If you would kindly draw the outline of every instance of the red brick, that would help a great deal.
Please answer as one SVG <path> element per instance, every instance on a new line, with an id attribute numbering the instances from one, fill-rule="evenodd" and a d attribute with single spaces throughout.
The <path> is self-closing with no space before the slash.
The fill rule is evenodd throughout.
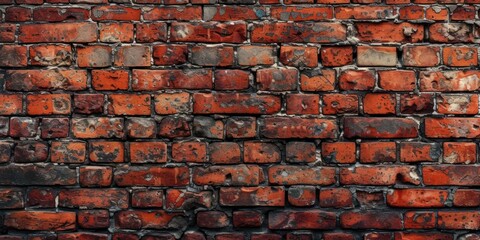
<path id="1" fill-rule="evenodd" d="M 211 191 L 203 191 L 195 192 L 183 189 L 168 189 L 166 192 L 166 205 L 165 203 L 167 209 L 183 209 L 188 210 L 200 207 L 211 208 L 213 203 L 213 196 Z"/>
<path id="2" fill-rule="evenodd" d="M 351 168 L 341 168 L 339 173 L 340 179 L 340 183 L 344 185 L 383 185 L 387 186 L 396 184 L 397 181 L 416 185 L 420 184 L 420 180 L 418 175 L 416 171 L 416 167 L 412 166 L 395 166 L 362 166 Z"/>
<path id="3" fill-rule="evenodd" d="M 96 141 L 94 142 L 90 142 L 89 147 L 90 152 L 89 156 L 90 162 L 105 163 L 119 163 L 125 161 L 125 153 L 124 146 L 122 142 L 105 141 Z"/>
<path id="4" fill-rule="evenodd" d="M 64 115 L 66 114 L 70 114 L 71 110 L 71 100 L 70 95 L 66 94 L 40 94 L 36 95 L 27 95 L 27 115 L 47 115 L 60 114 Z"/>
<path id="5" fill-rule="evenodd" d="M 472 26 L 465 23 L 434 23 L 428 27 L 429 39 L 431 42 L 450 43 L 460 43 L 464 42 L 466 43 L 473 42 L 473 33 Z"/>
<path id="6" fill-rule="evenodd" d="M 33 20 L 36 21 L 61 22 L 68 21 L 82 21 L 90 19 L 90 10 L 83 8 L 71 8 L 49 7 L 42 7 L 33 9 Z"/>
<path id="7" fill-rule="evenodd" d="M 269 212 L 268 217 L 268 225 L 269 229 L 281 230 L 285 230 L 316 229 L 314 230 L 323 229 L 334 229 L 336 224 L 336 216 L 334 212 L 328 212 L 320 210 L 310 210 L 306 211 L 296 210 L 285 210 L 281 211 L 273 211 Z"/>
<path id="8" fill-rule="evenodd" d="M 9 228 L 20 230 L 30 230 L 28 231 L 37 230 L 49 230 L 59 231 L 68 230 L 74 230 L 76 227 L 76 212 L 62 212 L 40 211 L 17 211 L 15 212 L 11 212 L 5 215 L 4 225 Z"/>
<path id="9" fill-rule="evenodd" d="M 164 93 L 157 95 L 156 94 L 154 98 L 155 108 L 155 113 L 163 115 L 181 113 L 187 113 L 191 111 L 190 102 L 190 95 L 187 93 Z"/>
<path id="10" fill-rule="evenodd" d="M 479 190 L 469 189 L 459 189 L 454 193 L 453 204 L 454 206 L 469 207 L 476 207 L 480 206 L 480 192 Z"/>
<path id="11" fill-rule="evenodd" d="M 301 90 L 310 92 L 313 91 L 330 91 L 335 89 L 336 78 L 335 75 L 335 70 L 325 69 L 320 71 L 321 70 L 304 71 L 301 73 L 300 80 L 300 86 Z"/>
<path id="12" fill-rule="evenodd" d="M 329 7 L 317 7 L 307 6 L 303 7 L 293 6 L 273 6 L 270 10 L 273 18 L 278 20 L 285 21 L 293 21 L 297 22 L 302 21 L 318 21 L 332 19 L 333 17 L 333 8 Z"/>
<path id="13" fill-rule="evenodd" d="M 373 88 L 375 84 L 375 79 L 373 73 L 374 72 L 362 70 L 347 70 L 343 72 L 342 72 L 339 77 L 339 85 L 340 89 L 345 90 L 361 90 L 359 91 L 369 90 L 373 89 Z"/>
<path id="14" fill-rule="evenodd" d="M 199 114 L 213 114 L 217 113 L 222 114 L 239 114 L 243 113 L 248 114 L 270 114 L 278 112 L 280 109 L 280 98 L 272 95 L 261 95 L 245 93 L 213 93 L 209 94 L 205 93 L 195 93 L 193 96 L 193 100 L 194 104 L 193 109 L 194 113 Z"/>
<path id="15" fill-rule="evenodd" d="M 300 67 L 314 67 L 318 66 L 318 51 L 316 47 L 310 47 L 288 46 L 282 46 L 280 49 L 280 62 L 287 66 Z"/>
<path id="16" fill-rule="evenodd" d="M 0 114 L 3 115 L 15 115 L 19 114 L 23 112 L 22 108 L 23 104 L 22 96 L 21 95 L 11 94 L 0 94 L 0 102 L 3 102 L 0 106 Z"/>
<path id="17" fill-rule="evenodd" d="M 129 154 L 131 163 L 165 163 L 167 160 L 167 145 L 163 142 L 156 141 L 154 142 L 129 142 Z"/>
<path id="18" fill-rule="evenodd" d="M 397 62 L 397 52 L 396 47 L 374 46 L 357 46 L 357 65 L 360 66 L 396 66 Z"/>
<path id="19" fill-rule="evenodd" d="M 150 95 L 145 94 L 141 95 L 133 94 L 112 94 L 108 95 L 109 103 L 107 110 L 109 114 L 118 115 L 150 115 L 151 111 L 151 99 Z"/>
<path id="20" fill-rule="evenodd" d="M 17 189 L 0 189 L 0 196 L 2 200 L 0 202 L 0 209 L 23 209 L 25 205 L 24 200 L 24 194 L 21 190 Z"/>
<path id="21" fill-rule="evenodd" d="M 5 67 L 23 67 L 27 66 L 27 48 L 26 46 L 14 45 L 3 45 L 1 46 L 0 47 L 0 66 Z"/>
<path id="22" fill-rule="evenodd" d="M 217 211 L 201 211 L 196 214 L 197 225 L 201 228 L 207 228 L 211 229 L 218 228 L 222 228 L 228 226 L 230 222 L 229 218 L 225 212 Z"/>
<path id="23" fill-rule="evenodd" d="M 447 46 L 443 48 L 443 61 L 446 65 L 454 67 L 467 67 L 474 66 L 478 65 L 478 52 L 477 48 L 470 47 L 452 46 Z"/>
<path id="24" fill-rule="evenodd" d="M 170 36 L 171 42 L 189 42 L 226 43 L 241 43 L 245 41 L 247 36 L 247 30 L 245 22 L 239 21 L 237 22 L 233 22 L 229 24 L 223 23 L 211 22 L 193 23 L 173 22 L 171 26 Z"/>
<path id="25" fill-rule="evenodd" d="M 355 143 L 349 142 L 323 142 L 321 147 L 322 149 L 322 156 L 326 162 L 342 163 L 346 164 L 349 163 L 354 163 L 356 159 L 356 148 Z"/>
<path id="26" fill-rule="evenodd" d="M 327 207 L 338 208 L 352 208 L 353 206 L 353 195 L 351 191 L 345 188 L 332 188 L 330 189 L 321 189 L 319 195 L 319 203 L 320 207 L 329 208 Z"/>
<path id="27" fill-rule="evenodd" d="M 279 91 L 296 90 L 297 86 L 298 78 L 298 70 L 294 69 L 280 68 L 269 68 L 257 70 L 256 75 L 256 81 L 259 85 L 259 90 L 274 91 Z"/>
<path id="28" fill-rule="evenodd" d="M 243 210 L 241 211 L 234 211 L 232 216 L 233 220 L 233 226 L 236 227 L 242 228 L 249 227 L 257 227 L 261 226 L 263 221 L 263 217 L 261 213 L 256 211 L 253 211 Z"/>
<path id="29" fill-rule="evenodd" d="M 264 178 L 263 170 L 256 165 L 236 165 L 234 166 L 221 166 L 199 167 L 195 167 L 193 170 L 193 183 L 200 185 L 218 185 L 241 186 L 253 186 L 258 185 L 263 182 Z"/>
<path id="30" fill-rule="evenodd" d="M 354 23 L 357 30 L 357 37 L 360 41 L 369 42 L 419 42 L 423 40 L 424 36 L 424 27 L 423 25 L 407 23 L 379 22 L 381 23 Z"/>
<path id="31" fill-rule="evenodd" d="M 417 212 L 412 211 L 404 213 L 404 225 L 406 229 L 430 229 L 435 228 L 436 224 L 436 216 L 434 212 Z"/>
<path id="32" fill-rule="evenodd" d="M 397 160 L 396 147 L 396 142 L 362 142 L 360 145 L 360 157 L 359 159 L 361 163 L 379 163 L 394 162 Z"/>
<path id="33" fill-rule="evenodd" d="M 252 117 L 233 117 L 228 119 L 227 118 L 226 126 L 225 124 L 227 138 L 251 138 L 256 136 L 257 132 L 257 127 L 256 118 Z"/>
<path id="34" fill-rule="evenodd" d="M 286 103 L 287 101 L 286 110 L 287 114 L 295 114 L 299 115 L 312 114 L 319 114 L 319 103 L 320 99 L 318 95 L 310 94 L 288 94 L 286 97 Z"/>
<path id="35" fill-rule="evenodd" d="M 454 186 L 476 186 L 480 185 L 480 179 L 477 177 L 480 171 L 480 167 L 476 166 L 447 165 L 439 165 L 435 166 L 424 166 L 422 170 L 423 174 L 423 180 L 425 185 L 438 186 L 445 186 L 449 185 Z"/>
<path id="36" fill-rule="evenodd" d="M 5 23 L 0 23 L 0 42 L 14 42 L 15 40 L 15 33 L 17 28 L 15 24 Z"/>
<path id="37" fill-rule="evenodd" d="M 395 95 L 391 94 L 375 93 L 368 93 L 370 94 L 366 94 L 363 100 L 363 105 L 364 113 L 371 114 L 395 114 L 396 110 L 396 99 Z"/>
<path id="38" fill-rule="evenodd" d="M 404 142 L 400 144 L 400 161 L 412 163 L 417 162 L 437 162 L 441 155 L 441 148 L 439 144 L 433 143 L 411 142 Z"/>
<path id="39" fill-rule="evenodd" d="M 267 138 L 278 138 L 282 139 L 295 138 L 336 138 L 338 134 L 338 126 L 336 121 L 330 119 L 316 118 L 310 118 L 306 119 L 297 117 L 272 117 L 270 118 L 266 118 L 261 122 L 263 122 L 260 129 L 260 134 Z M 321 126 L 320 128 L 317 126 Z"/>
<path id="40" fill-rule="evenodd" d="M 165 89 L 209 89 L 213 88 L 212 77 L 213 74 L 211 70 L 207 69 L 203 69 L 169 70 L 144 70 L 137 69 L 132 71 L 132 89 L 135 91 L 155 91 Z"/>
<path id="41" fill-rule="evenodd" d="M 205 46 L 195 46 L 190 49 L 191 53 L 190 62 L 195 65 L 206 66 L 229 66 L 233 65 L 234 59 L 234 52 L 233 47 L 221 47 L 211 46 L 213 47 Z"/>
<path id="42" fill-rule="evenodd" d="M 268 206 L 272 207 L 277 206 L 285 206 L 285 189 L 282 187 L 244 187 L 240 188 L 228 187 L 221 187 L 219 193 L 219 201 L 220 205 L 225 206 L 234 206 L 238 207 L 243 206 L 243 207 L 248 206 L 254 207 L 261 206 Z"/>
<path id="43" fill-rule="evenodd" d="M 13 91 L 37 91 L 60 90 L 71 90 L 69 91 L 83 90 L 87 88 L 87 72 L 84 70 L 35 70 L 7 70 L 5 77 L 5 89 Z"/>
<path id="44" fill-rule="evenodd" d="M 164 7 L 157 7 L 149 9 L 143 12 L 143 19 L 148 21 L 169 20 L 176 20 L 180 21 L 191 20 L 202 20 L 202 6 L 180 6 L 168 7 Z"/>
<path id="45" fill-rule="evenodd" d="M 10 127 L 9 132 L 9 136 L 14 137 L 12 138 L 27 137 L 34 137 L 37 135 L 39 123 L 39 119 L 35 119 L 27 117 L 13 117 L 11 118 L 10 119 L 9 125 Z"/>
<path id="46" fill-rule="evenodd" d="M 67 118 L 43 118 L 41 124 L 41 138 L 65 138 L 69 136 L 70 127 L 69 126 L 69 119 Z"/>
<path id="47" fill-rule="evenodd" d="M 360 20 L 381 19 L 389 19 L 393 18 L 397 11 L 392 7 L 386 6 L 359 6 L 355 7 L 335 7 L 335 17 L 338 19 L 353 19 Z"/>
<path id="48" fill-rule="evenodd" d="M 379 87 L 387 91 L 413 91 L 416 87 L 416 77 L 414 71 L 406 70 L 381 70 L 383 71 L 378 71 Z"/>
<path id="49" fill-rule="evenodd" d="M 141 10 L 136 8 L 125 7 L 117 5 L 110 5 L 108 6 L 97 6 L 92 8 L 91 13 L 92 20 L 97 21 L 106 21 L 110 20 L 125 21 L 139 21 L 141 16 Z"/>
<path id="50" fill-rule="evenodd" d="M 108 187 L 111 185 L 113 176 L 112 168 L 110 167 L 96 166 L 84 166 L 86 167 L 81 167 L 79 172 L 80 174 L 80 185 L 83 187 Z"/>
<path id="51" fill-rule="evenodd" d="M 109 23 L 99 23 L 99 40 L 102 42 L 112 43 L 121 42 L 132 42 L 133 40 L 134 32 L 134 28 L 133 24 L 129 23 L 128 23 L 107 22 Z"/>
<path id="52" fill-rule="evenodd" d="M 293 186 L 288 189 L 288 201 L 291 205 L 296 206 L 311 206 L 315 204 L 316 198 L 316 190 L 314 186 Z"/>
<path id="53" fill-rule="evenodd" d="M 476 127 L 480 124 L 476 118 L 468 118 L 452 117 L 450 118 L 425 118 L 425 135 L 430 138 L 475 138 L 480 130 Z"/>
<path id="54" fill-rule="evenodd" d="M 325 46 L 320 49 L 320 52 L 321 62 L 323 66 L 328 66 L 332 67 L 348 65 L 352 64 L 353 62 L 354 55 L 352 46 Z"/>
<path id="55" fill-rule="evenodd" d="M 117 118 L 108 118 L 101 117 L 97 118 L 76 118 L 72 119 L 71 125 L 73 136 L 80 138 L 122 138 L 124 134 L 123 129 L 123 119 Z"/>
<path id="56" fill-rule="evenodd" d="M 155 65 L 177 65 L 186 63 L 188 54 L 187 49 L 187 45 L 176 45 L 170 44 L 172 45 L 154 45 L 153 47 L 153 51 L 152 55 L 153 59 Z"/>
<path id="57" fill-rule="evenodd" d="M 184 222 L 183 215 L 182 213 L 172 213 L 161 210 L 146 211 L 130 210 L 126 210 L 122 211 L 115 212 L 115 223 L 118 228 L 139 230 L 142 229 L 159 229 L 182 228 L 177 221 Z"/>
<path id="58" fill-rule="evenodd" d="M 175 162 L 195 162 L 199 163 L 208 161 L 207 160 L 207 147 L 206 143 L 196 142 L 183 142 L 179 143 L 173 143 L 172 146 L 172 160 Z"/>
<path id="59" fill-rule="evenodd" d="M 32 18 L 32 10 L 27 8 L 21 7 L 9 7 L 5 9 L 5 20 L 9 22 L 23 22 L 30 21 Z"/>
<path id="60" fill-rule="evenodd" d="M 166 23 L 160 22 L 157 22 L 153 23 L 139 23 L 135 24 L 136 32 L 136 38 L 137 42 L 142 42 L 140 43 L 149 42 L 154 42 L 161 41 L 163 42 L 167 40 L 167 27 Z"/>
<path id="61" fill-rule="evenodd" d="M 395 189 L 387 193 L 387 204 L 392 207 L 415 208 L 432 208 L 445 207 L 446 202 L 449 194 L 447 190 L 423 189 Z"/>
<path id="62" fill-rule="evenodd" d="M 19 28 L 19 34 L 18 38 L 20 42 L 25 43 L 34 43 L 45 42 L 50 43 L 54 42 L 65 43 L 84 43 L 93 42 L 97 40 L 97 27 L 95 23 L 85 22 L 79 22 L 77 23 L 57 23 L 35 24 L 31 24 L 21 25 Z"/>
<path id="63" fill-rule="evenodd" d="M 128 84 L 129 80 L 128 71 L 122 70 L 92 70 L 92 86 L 97 90 L 128 90 Z"/>
<path id="64" fill-rule="evenodd" d="M 89 68 L 98 67 L 106 67 L 111 66 L 112 58 L 112 51 L 111 47 L 98 45 L 94 46 L 77 47 L 77 65 L 80 67 L 91 67 Z"/>
<path id="65" fill-rule="evenodd" d="M 420 87 L 420 91 L 428 91 L 451 92 L 477 91 L 480 87 L 480 72 L 475 70 L 465 70 L 463 71 L 432 71 L 420 72 L 419 79 Z"/>
<path id="66" fill-rule="evenodd" d="M 120 167 L 117 167 L 114 173 L 114 181 L 117 186 L 183 186 L 187 185 L 189 181 L 189 175 L 188 168 L 184 167 L 133 167 L 124 166 Z"/>
<path id="67" fill-rule="evenodd" d="M 109 213 L 107 210 L 83 210 L 78 212 L 77 219 L 78 223 L 81 228 L 92 229 L 104 229 L 108 228 L 110 224 L 110 220 Z"/>
<path id="68" fill-rule="evenodd" d="M 415 121 L 411 119 L 393 118 L 376 118 L 354 117 L 349 117 L 344 119 L 344 133 L 345 137 L 350 138 L 413 138 L 418 136 L 418 125 Z"/>
<path id="69" fill-rule="evenodd" d="M 104 96 L 101 94 L 78 94 L 74 95 L 74 112 L 77 113 L 83 114 L 102 113 L 104 109 L 104 107 L 103 109 L 104 103 Z"/>
<path id="70" fill-rule="evenodd" d="M 420 20 L 424 19 L 425 15 L 425 10 L 423 6 L 413 5 L 409 6 L 405 6 L 400 8 L 399 13 L 399 19 L 406 20 Z"/>
<path id="71" fill-rule="evenodd" d="M 281 161 L 282 153 L 278 146 L 272 143 L 256 142 L 244 142 L 244 150 L 243 154 L 244 158 L 243 161 L 246 163 L 260 164 L 273 163 L 277 163 Z"/>
<path id="72" fill-rule="evenodd" d="M 382 229 L 399 230 L 403 228 L 402 216 L 400 213 L 381 211 L 383 212 L 373 211 L 355 212 L 345 212 L 340 215 L 340 224 L 342 228 L 353 229 Z"/>
<path id="73" fill-rule="evenodd" d="M 469 230 L 480 230 L 480 212 L 476 211 L 460 211 L 456 212 L 450 211 L 442 211 L 438 213 L 438 225 L 439 229 L 453 229 L 460 230 L 464 229 Z"/>
<path id="74" fill-rule="evenodd" d="M 163 190 L 137 190 L 132 193 L 132 207 L 145 208 L 157 208 L 155 207 L 162 208 L 163 206 Z"/>
<path id="75" fill-rule="evenodd" d="M 71 47 L 68 45 L 35 45 L 30 47 L 29 51 L 29 55 L 31 63 L 31 65 L 46 66 L 55 66 L 53 65 L 62 66 L 67 66 L 71 65 L 73 58 L 73 53 Z"/>
<path id="76" fill-rule="evenodd" d="M 314 143 L 304 142 L 288 142 L 286 145 L 286 160 L 287 162 L 296 163 L 308 163 L 315 162 L 316 160 L 316 147 Z"/>
<path id="77" fill-rule="evenodd" d="M 249 88 L 250 74 L 248 71 L 240 70 L 235 70 L 237 69 L 232 70 L 216 70 L 214 73 L 214 80 L 215 90 L 243 90 Z"/>
<path id="78" fill-rule="evenodd" d="M 268 23 L 254 24 L 251 36 L 251 41 L 261 43 L 290 43 L 294 42 L 303 43 L 307 42 L 312 43 L 334 43 L 346 40 L 346 27 L 340 23 L 319 22 L 311 23 L 284 23 L 280 22 L 276 23 L 272 22 L 273 23 Z"/>
<path id="79" fill-rule="evenodd" d="M 296 166 L 287 166 L 277 165 L 268 168 L 268 174 L 269 182 L 274 185 L 297 185 L 301 184 L 314 185 L 330 185 L 336 183 L 335 169 L 330 167 L 318 167 Z"/>
<path id="80" fill-rule="evenodd" d="M 238 6 L 205 6 L 203 9 L 204 13 L 203 14 L 203 21 L 226 21 L 247 20 L 258 20 L 267 15 L 265 7 Z"/>
<path id="81" fill-rule="evenodd" d="M 114 64 L 116 66 L 134 67 L 151 66 L 151 54 L 150 47 L 144 46 L 134 45 L 136 46 L 121 46 L 116 52 L 114 59 L 115 59 Z"/>
<path id="82" fill-rule="evenodd" d="M 240 147 L 238 143 L 230 142 L 213 142 L 208 145 L 209 159 L 209 161 L 213 163 L 214 164 L 236 164 L 240 163 L 241 157 L 241 152 Z"/>
<path id="83" fill-rule="evenodd" d="M 400 232 L 396 232 L 394 238 L 400 240 L 405 240 L 409 239 L 422 240 L 434 239 L 439 240 L 453 240 L 454 238 L 452 234 L 444 233 L 438 233 L 434 232 L 430 233 L 431 232 L 421 233 L 416 233 Z"/>
<path id="84" fill-rule="evenodd" d="M 477 161 L 477 148 L 476 143 L 466 142 L 443 142 L 443 157 L 442 162 L 446 163 L 457 164 L 457 163 L 472 164 Z"/>
<path id="85" fill-rule="evenodd" d="M 415 94 L 404 94 L 400 95 L 400 112 L 403 114 L 428 114 L 433 113 L 434 109 L 434 99 L 432 94 L 426 93 L 422 93 L 417 95 Z"/>
<path id="86" fill-rule="evenodd" d="M 441 56 L 440 51 L 440 47 L 436 46 L 405 46 L 402 50 L 403 53 L 402 57 L 404 66 L 421 67 L 431 67 L 439 65 Z"/>

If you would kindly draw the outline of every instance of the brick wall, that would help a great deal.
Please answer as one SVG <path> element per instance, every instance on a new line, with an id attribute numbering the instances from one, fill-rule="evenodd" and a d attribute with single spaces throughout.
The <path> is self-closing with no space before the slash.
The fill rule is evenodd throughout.
<path id="1" fill-rule="evenodd" d="M 0 0 L 0 240 L 133 240 L 186 239 L 244 240 L 311 239 L 338 240 L 480 240 L 480 166 L 477 140 L 480 136 L 478 46 L 479 35 L 478 18 L 480 0 L 291 0 L 56 0 Z"/>

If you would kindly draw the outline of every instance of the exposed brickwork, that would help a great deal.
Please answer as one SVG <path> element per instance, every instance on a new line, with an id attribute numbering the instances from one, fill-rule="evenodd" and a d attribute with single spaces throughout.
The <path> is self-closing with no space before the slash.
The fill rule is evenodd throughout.
<path id="1" fill-rule="evenodd" d="M 478 44 L 480 40 L 479 16 L 480 0 L 115 0 L 0 0 L 0 240 L 281 240 L 480 240 L 480 169 L 478 141 L 480 134 L 479 102 L 480 78 Z"/>

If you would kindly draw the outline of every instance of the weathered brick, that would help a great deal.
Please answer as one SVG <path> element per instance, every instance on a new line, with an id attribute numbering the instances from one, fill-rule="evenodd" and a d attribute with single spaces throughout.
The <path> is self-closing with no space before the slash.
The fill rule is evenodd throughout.
<path id="1" fill-rule="evenodd" d="M 64 43 L 84 43 L 93 42 L 97 40 L 97 26 L 95 23 L 85 22 L 80 22 L 76 23 L 59 23 L 37 24 L 26 24 L 19 27 L 20 32 L 18 37 L 20 42 L 25 43 L 37 43 L 44 42 L 49 43 L 53 42 Z"/>
<path id="2" fill-rule="evenodd" d="M 272 207 L 277 206 L 285 206 L 285 189 L 282 187 L 244 187 L 240 188 L 228 187 L 221 187 L 219 193 L 219 201 L 220 205 L 225 206 L 268 206 Z"/>
<path id="3" fill-rule="evenodd" d="M 5 77 L 5 89 L 12 91 L 37 91 L 60 90 L 75 91 L 87 89 L 87 72 L 84 70 L 31 70 L 7 70 Z"/>
<path id="4" fill-rule="evenodd" d="M 330 167 L 317 167 L 295 166 L 284 166 L 279 165 L 268 168 L 269 182 L 275 185 L 297 185 L 301 184 L 316 185 L 330 185 L 336 183 L 335 169 Z"/>
<path id="5" fill-rule="evenodd" d="M 282 139 L 295 138 L 336 138 L 338 135 L 338 126 L 336 121 L 331 119 L 317 118 L 312 118 L 286 117 L 271 117 L 269 118 L 262 119 L 262 122 L 260 126 L 260 134 L 267 138 L 278 138 Z"/>
<path id="6" fill-rule="evenodd" d="M 345 25 L 336 22 L 334 23 L 323 22 L 307 23 L 283 23 L 279 22 L 275 23 L 273 22 L 269 23 L 254 24 L 251 36 L 251 41 L 261 43 L 289 43 L 293 42 L 304 43 L 308 42 L 313 43 L 334 43 L 346 40 L 346 29 Z"/>
<path id="7" fill-rule="evenodd" d="M 336 224 L 336 214 L 332 212 L 328 212 L 320 210 L 311 210 L 307 211 L 293 210 L 284 210 L 282 211 L 277 211 L 269 212 L 268 219 L 268 227 L 271 229 L 285 230 L 316 229 L 334 229 Z"/>
<path id="8" fill-rule="evenodd" d="M 238 114 L 242 113 L 249 114 L 270 114 L 278 112 L 280 109 L 280 98 L 272 95 L 263 95 L 244 93 L 195 93 L 193 96 L 194 103 L 193 108 L 194 113 L 199 114 L 213 114 L 217 113 L 222 114 Z"/>
<path id="9" fill-rule="evenodd" d="M 119 186 L 184 186 L 188 184 L 189 180 L 189 176 L 188 168 L 184 167 L 133 167 L 124 166 L 120 167 L 117 167 L 114 172 L 114 182 Z"/>

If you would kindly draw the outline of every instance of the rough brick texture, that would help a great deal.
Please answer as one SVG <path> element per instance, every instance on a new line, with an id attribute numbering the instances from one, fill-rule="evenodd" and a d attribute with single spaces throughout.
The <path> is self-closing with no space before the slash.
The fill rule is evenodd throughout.
<path id="1" fill-rule="evenodd" d="M 480 240 L 480 167 L 478 141 L 480 137 L 479 99 L 480 83 L 479 53 L 480 33 L 480 0 L 0 0 L 0 240 L 329 240 Z"/>

